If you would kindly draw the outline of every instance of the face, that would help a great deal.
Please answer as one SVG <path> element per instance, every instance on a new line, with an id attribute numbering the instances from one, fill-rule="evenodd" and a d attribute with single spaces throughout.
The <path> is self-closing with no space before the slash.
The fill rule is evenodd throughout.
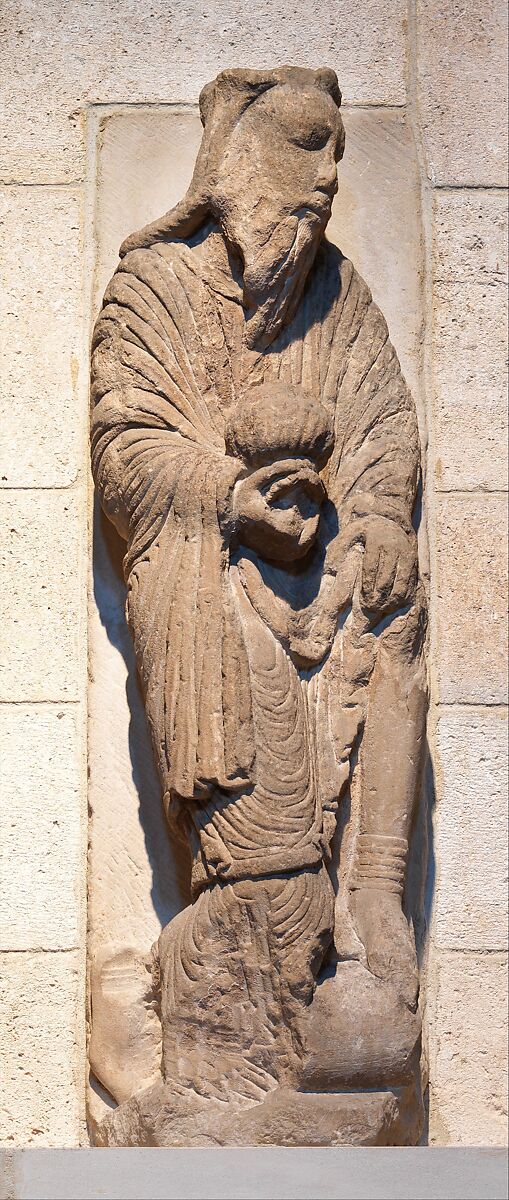
<path id="1" fill-rule="evenodd" d="M 260 97 L 258 112 L 253 110 L 251 115 L 258 125 L 258 135 L 262 143 L 270 144 L 270 172 L 273 189 L 279 194 L 282 208 L 290 204 L 292 211 L 315 213 L 322 220 L 329 220 L 333 196 L 337 190 L 337 173 L 336 164 L 341 155 L 343 146 L 343 127 L 337 107 L 329 95 L 315 88 L 303 93 L 287 87 L 278 87 Z M 259 179 L 265 195 L 264 185 L 270 180 Z"/>
<path id="2" fill-rule="evenodd" d="M 280 85 L 266 92 L 249 106 L 238 122 L 228 142 L 219 171 L 219 182 L 214 198 L 218 217 L 228 240 L 241 255 L 244 266 L 244 294 L 252 325 L 251 345 L 269 342 L 281 325 L 294 311 L 320 239 L 330 216 L 333 197 L 337 189 L 336 161 L 341 156 L 343 145 L 343 128 L 338 109 L 331 97 L 317 88 L 303 91 Z"/>
<path id="3" fill-rule="evenodd" d="M 329 219 L 332 200 L 337 188 L 337 163 L 343 149 L 343 128 L 338 109 L 331 97 L 317 88 L 310 88 L 308 92 L 297 91 L 289 86 L 278 86 L 267 91 L 247 109 L 237 124 L 228 142 L 221 172 L 226 178 L 226 191 L 233 183 L 236 199 L 245 180 L 249 179 L 248 200 L 253 206 L 255 221 L 266 223 L 279 214 L 302 213 L 316 214 L 321 221 Z"/>

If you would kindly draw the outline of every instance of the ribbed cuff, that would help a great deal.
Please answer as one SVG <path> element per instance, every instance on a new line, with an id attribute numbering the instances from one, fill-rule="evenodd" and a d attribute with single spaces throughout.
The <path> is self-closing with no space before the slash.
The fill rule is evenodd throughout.
<path id="1" fill-rule="evenodd" d="M 376 834 L 359 834 L 357 841 L 351 885 L 351 890 L 367 889 L 388 891 L 401 895 L 404 889 L 408 844 L 407 839 Z"/>

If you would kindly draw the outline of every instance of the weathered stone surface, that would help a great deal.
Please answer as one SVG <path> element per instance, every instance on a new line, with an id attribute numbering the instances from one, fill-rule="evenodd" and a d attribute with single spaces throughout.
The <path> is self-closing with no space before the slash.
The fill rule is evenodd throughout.
<path id="1" fill-rule="evenodd" d="M 0 176 L 7 181 L 60 182 L 82 178 L 84 167 L 84 106 L 93 102 L 196 101 L 204 82 L 230 63 L 260 67 L 280 61 L 307 65 L 324 61 L 339 70 L 346 101 L 360 103 L 402 104 L 405 98 L 406 5 L 400 0 L 390 6 L 386 0 L 367 0 L 354 20 L 346 0 L 325 7 L 316 0 L 285 6 L 273 0 L 264 0 L 254 8 L 248 0 L 216 0 L 205 9 L 196 0 L 177 9 L 157 0 L 146 10 L 124 0 L 113 5 L 97 0 L 91 8 L 78 0 L 68 0 L 63 10 L 60 0 L 49 0 L 42 25 L 39 11 L 25 0 L 10 0 L 3 19 L 5 55 L 11 69 L 4 76 L 4 118 Z"/>
<path id="2" fill-rule="evenodd" d="M 368 283 L 387 320 L 390 336 L 397 348 L 403 371 L 415 399 L 423 442 L 426 437 L 426 424 L 421 397 L 421 361 L 424 319 L 422 297 L 422 280 L 424 269 L 419 175 L 415 144 L 410 122 L 404 110 L 363 110 L 349 109 L 344 114 L 346 137 L 345 155 L 338 176 L 338 194 L 334 201 L 327 236 L 356 264 Z M 384 245 L 384 255 L 380 255 L 380 244 Z"/>
<path id="3" fill-rule="evenodd" d="M 437 667 L 439 701 L 447 703 L 504 703 L 507 697 L 506 632 L 506 573 L 507 505 L 505 496 L 489 494 L 474 496 L 439 496 L 436 507 L 436 548 L 437 578 L 435 663 Z"/>
<path id="4" fill-rule="evenodd" d="M 77 954 L 63 952 L 32 954 L 26 953 L 4 953 L 0 957 L 0 988 L 2 1019 L 2 1099 L 0 1123 L 0 1143 L 5 1146 L 15 1145 L 59 1147 L 76 1145 L 83 1141 L 84 1131 L 82 1064 L 84 1044 L 84 979 Z"/>
<path id="5" fill-rule="evenodd" d="M 419 1134 L 409 1123 L 410 1106 L 404 1089 L 332 1094 L 290 1091 L 282 1088 L 269 1093 L 264 1100 L 234 1115 L 227 1106 L 188 1097 L 183 1118 L 170 1089 L 160 1083 L 145 1092 L 137 1093 L 121 1109 L 103 1121 L 98 1134 L 98 1145 L 132 1146 L 145 1144 L 155 1137 L 158 1145 L 180 1145 L 209 1146 L 220 1145 L 257 1146 L 266 1145 L 291 1146 L 379 1146 L 412 1144 Z"/>
<path id="6" fill-rule="evenodd" d="M 338 83 L 333 72 L 284 67 L 274 71 L 227 70 L 204 89 L 199 100 L 204 133 L 191 183 L 181 202 L 122 242 L 120 264 L 107 288 L 92 342 L 92 466 L 102 507 L 124 542 L 128 616 L 166 814 L 175 837 L 190 849 L 190 903 L 167 923 L 152 950 L 92 940 L 90 1066 L 119 1107 L 101 1121 L 96 1102 L 90 1108 L 99 1145 L 298 1143 L 307 1120 L 311 1144 L 409 1144 L 419 1139 L 422 1122 L 416 944 L 403 901 L 408 851 L 420 771 L 427 694 L 423 653 L 426 619 L 412 518 L 419 477 L 419 443 L 415 409 L 380 310 L 350 262 L 325 238 L 344 144 Z M 357 1045 L 331 1065 L 327 1037 L 331 1031 Z M 383 1022 L 400 1028 L 382 1049 L 378 1035 Z M 340 796 L 352 781 L 351 809 L 340 812 Z M 337 1091 L 351 1079 L 358 1087 L 352 1096 Z M 303 1069 L 312 1028 L 309 1070 Z"/>
<path id="7" fill-rule="evenodd" d="M 6 52 L 13 74 L 5 73 L 6 178 L 74 180 L 84 169 L 84 120 L 75 110 L 88 100 L 171 100 L 175 94 L 194 99 L 202 80 L 196 81 L 203 62 L 203 79 L 234 53 L 237 62 L 246 49 L 242 42 L 247 23 L 255 57 L 264 38 L 259 63 L 283 57 L 303 58 L 317 50 L 316 61 L 330 59 L 329 45 L 321 45 L 326 36 L 334 45 L 346 99 L 368 103 L 403 98 L 404 40 L 401 8 L 376 2 L 344 12 L 342 2 L 327 14 L 308 6 L 294 25 L 281 8 L 262 4 L 255 12 L 244 5 L 222 9 L 220 26 L 209 13 L 170 14 L 158 4 L 150 20 L 131 4 L 69 4 L 36 9 L 33 5 L 9 0 L 1 26 L 8 25 L 13 38 Z M 485 247 L 488 238 L 498 245 L 500 197 L 478 195 L 483 227 L 473 278 L 463 268 L 478 240 L 462 242 L 463 218 L 475 228 L 475 198 L 457 194 L 437 197 L 435 244 L 440 281 L 437 291 L 437 330 L 440 335 L 440 396 L 434 420 L 440 469 L 439 488 L 493 489 L 503 486 L 503 427 L 495 391 L 499 384 L 493 368 L 495 354 L 483 352 L 488 332 L 499 355 L 500 328 L 492 299 L 499 294 L 496 272 L 486 271 Z M 61 261 L 71 270 L 60 282 L 70 308 L 74 302 L 70 280 L 75 260 L 59 236 L 64 227 L 74 233 L 74 216 L 67 211 L 63 190 L 54 189 L 50 195 L 28 188 L 24 205 L 21 191 L 13 189 L 19 211 L 47 213 L 50 233 L 53 210 L 58 209 L 59 225 L 51 244 L 56 254 L 45 257 L 45 271 L 38 273 L 37 263 L 44 254 L 44 221 L 25 222 L 23 228 L 30 245 L 16 244 L 23 285 L 32 265 L 36 286 L 28 303 L 23 290 L 13 296 L 15 319 L 5 314 L 10 334 L 4 345 L 7 362 L 19 322 L 24 321 L 20 371 L 10 364 L 17 394 L 24 401 L 19 414 L 14 405 L 2 422 L 10 440 L 4 482 L 27 485 L 69 481 L 74 476 L 75 410 L 71 403 L 65 354 L 74 337 L 64 311 L 49 313 L 46 332 L 53 360 L 49 369 L 38 339 L 38 366 L 49 387 L 42 402 L 36 400 L 36 379 L 31 381 L 30 396 L 22 390 L 35 358 L 31 349 L 32 311 L 41 322 L 43 339 L 45 316 L 37 309 L 39 294 L 46 303 Z M 168 866 L 158 821 L 147 827 L 145 807 L 135 846 L 131 837 L 137 814 L 138 786 L 157 803 L 158 789 L 146 759 L 149 752 L 139 698 L 133 701 L 136 684 L 119 648 L 107 643 L 112 624 L 102 630 L 101 698 L 96 709 L 96 731 L 106 799 L 116 787 L 111 823 L 122 830 L 122 845 L 112 850 L 103 845 L 103 879 L 115 863 L 120 881 L 112 924 L 117 918 L 121 936 L 131 922 L 149 942 L 157 929 L 159 912 L 164 924 L 174 899 L 171 887 L 161 900 L 160 882 Z M 406 373 L 412 383 L 412 342 L 407 355 L 405 315 L 412 264 L 417 259 L 411 224 L 418 205 L 398 208 L 412 170 L 409 159 L 396 158 L 396 123 L 402 122 L 402 113 L 351 111 L 344 117 L 350 143 L 335 208 L 344 205 L 341 243 L 364 274 L 383 308 Z M 481 79 L 485 56 L 469 49 L 458 72 L 454 69 L 447 32 L 449 15 L 455 23 L 457 42 L 469 37 L 471 7 L 418 5 L 429 33 L 420 39 L 419 52 L 425 57 L 420 105 L 427 107 L 427 139 L 442 138 L 441 165 L 455 170 L 456 154 L 472 166 L 471 183 L 493 179 L 492 166 L 500 160 L 493 152 L 504 124 L 489 96 L 498 72 L 489 68 L 489 78 Z M 39 615 L 33 603 L 34 589 L 39 588 L 41 547 L 49 556 L 54 524 L 51 510 L 39 536 L 30 541 L 36 569 L 25 573 L 14 598 L 20 609 L 10 623 L 7 646 L 12 659 L 22 605 L 31 607 L 34 630 L 29 633 L 45 656 L 43 680 L 48 669 L 54 670 L 53 641 L 35 638 Z M 354 145 L 356 121 L 363 130 L 368 119 L 373 123 L 358 160 L 370 185 L 363 194 L 363 179 L 352 177 L 348 196 L 345 186 Z M 123 236 L 173 202 L 165 177 L 153 212 L 135 215 L 115 241 L 114 250 Z M 134 719 L 130 734 L 136 780 L 131 779 L 128 722 L 118 725 L 114 708 L 118 702 L 124 718 L 128 703 L 122 692 L 127 680 Z M 9 670 L 9 695 L 23 692 L 23 670 L 28 666 L 32 677 L 33 665 L 30 655 L 18 673 Z M 447 1101 L 456 1113 L 465 1087 L 460 1071 Z M 58 536 L 55 549 L 70 571 L 76 567 L 68 561 L 68 544 Z M 53 365 L 63 372 L 51 406 L 51 376 Z M 490 24 L 491 4 L 475 9 L 475 20 Z M 107 690 L 111 650 L 121 660 Z M 442 67 L 445 83 L 430 89 L 431 73 Z M 132 177 L 125 172 L 116 199 L 135 185 Z M 464 315 L 465 298 L 470 291 L 475 300 L 474 317 Z M 470 1091 L 464 1096 L 465 1111 L 476 1111 L 476 1095 Z M 481 1020 L 467 1031 L 472 1046 L 477 1041 Z M 73 1030 L 75 1014 L 71 1007 L 60 1015 Z M 455 131 L 445 144 L 442 133 L 454 117 Z M 149 896 L 149 907 L 140 918 L 139 895 Z M 57 568 L 50 575 L 51 586 L 61 590 Z M 455 269 L 446 277 L 445 262 L 450 252 Z M 48 442 L 48 428 L 56 431 L 52 456 Z M 353 212 L 352 241 L 343 235 Z M 52 339 L 57 322 L 62 335 L 59 346 Z M 123 596 L 117 595 L 115 621 L 122 608 Z M 461 335 L 451 337 L 451 315 Z M 451 613 L 457 613 L 454 592 L 450 589 Z M 8 264 L 11 282 L 16 275 L 16 262 Z M 399 224 L 402 255 L 396 261 Z M 428 1009 L 433 1012 L 433 988 L 429 988 Z M 455 92 L 442 105 L 444 88 Z M 25 1112 L 18 1106 L 23 1138 Z M 59 639 L 57 620 L 48 631 Z M 16 1121 L 9 1126 L 9 1137 L 16 1137 Z M 398 311 L 393 305 L 398 296 L 405 297 Z M 121 903 L 129 893 L 133 910 Z M 455 405 L 465 395 L 461 416 Z M 167 107 L 153 121 L 167 119 Z M 470 624 L 473 643 L 479 626 Z M 146 198 L 152 189 L 143 182 L 143 193 Z M 447 886 L 443 871 L 437 887 Z M 172 43 L 173 29 L 183 41 Z M 474 571 L 475 555 L 465 565 Z M 106 718 L 100 730 L 101 704 Z M 393 53 L 393 60 L 387 70 L 387 55 Z M 8 239 L 3 254 L 11 254 Z M 461 837 L 461 821 L 454 836 Z M 481 98 L 486 108 L 479 116 Z M 76 261 L 76 281 L 81 268 Z M 108 835 L 106 820 L 101 832 Z M 360 199 L 363 214 L 358 221 Z M 284 52 L 276 49 L 284 41 Z M 81 1076 L 75 1085 L 80 1092 Z M 160 183 L 154 182 L 154 196 Z"/>
<path id="8" fill-rule="evenodd" d="M 489 710 L 456 708 L 441 713 L 437 725 L 436 739 L 437 759 L 436 768 L 438 797 L 435 818 L 434 854 L 437 866 L 433 936 L 434 943 L 440 948 L 472 950 L 505 950 L 507 943 L 507 872 L 503 866 L 501 848 L 507 844 L 507 710 L 502 707 Z"/>
<path id="9" fill-rule="evenodd" d="M 347 1090 L 372 1083 L 374 1087 L 386 1086 L 394 1088 L 412 1083 L 419 1071 L 421 1029 L 419 1016 L 406 1006 L 399 995 L 357 961 L 346 961 L 338 964 L 318 986 L 312 1005 L 305 1012 L 301 1026 L 301 1035 L 305 1052 L 303 1060 L 300 1087 L 313 1092 Z M 390 1010 L 392 1020 L 387 1019 Z"/>
<path id="10" fill-rule="evenodd" d="M 430 1140 L 432 1144 L 491 1146 L 507 1144 L 507 956 L 500 954 L 451 953 L 441 952 L 436 959 L 436 998 L 432 1015 L 430 1069 Z"/>
<path id="11" fill-rule="evenodd" d="M 481 5 L 474 0 L 419 0 L 417 7 L 417 57 L 419 116 L 431 181 L 439 184 L 506 185 L 507 175 L 506 108 L 506 92 L 502 82 L 505 78 L 507 57 L 507 12 L 504 0 L 485 0 Z"/>
<path id="12" fill-rule="evenodd" d="M 6 950 L 77 948 L 84 918 L 84 813 L 80 802 L 85 765 L 84 733 L 81 711 L 73 706 L 49 705 L 0 705 L 1 813 L 0 873 L 1 877 L 0 920 L 0 949 Z"/>
<path id="13" fill-rule="evenodd" d="M 505 489 L 507 483 L 507 200 L 502 193 L 452 191 L 434 193 L 434 330 L 435 476 L 438 489 L 445 490 Z"/>
<path id="14" fill-rule="evenodd" d="M 103 517 L 94 527 L 94 600 L 89 627 L 91 680 L 89 744 L 91 825 L 90 850 L 89 950 L 103 959 L 105 943 L 113 960 L 125 943 L 141 955 L 185 901 L 186 866 L 168 840 L 134 662 L 133 648 L 124 617 L 126 595 L 121 576 L 123 545 Z M 416 158 L 410 130 L 402 112 L 349 110 L 345 114 L 347 148 L 327 236 L 355 259 L 372 286 L 376 300 L 382 302 L 408 378 L 417 386 L 422 315 L 420 288 L 421 243 Z M 196 112 L 146 108 L 119 111 L 102 117 L 98 123 L 98 194 L 97 199 L 95 301 L 98 310 L 103 292 L 117 262 L 118 246 L 130 230 L 153 218 L 170 203 L 176 203 L 189 184 L 202 130 Z M 126 1047 L 132 1045 L 129 1022 L 125 1029 Z M 132 988 L 136 989 L 136 972 L 127 970 Z M 107 1015 L 101 1007 L 101 1026 L 109 1027 Z M 387 250 L 382 259 L 378 250 L 381 238 Z"/>
<path id="15" fill-rule="evenodd" d="M 346 147 L 326 236 L 354 262 L 370 286 L 375 299 L 382 307 L 406 377 L 414 395 L 423 429 L 425 425 L 420 396 L 420 364 L 423 322 L 421 287 L 423 264 L 419 177 L 414 140 L 404 110 L 348 108 L 344 112 Z M 98 173 L 95 234 L 97 247 L 93 309 L 98 313 L 104 290 L 116 266 L 119 246 L 130 231 L 156 218 L 169 205 L 176 204 L 189 185 L 203 130 L 196 109 L 146 107 L 123 108 L 96 118 Z M 379 245 L 383 239 L 384 255 L 380 256 Z"/>
<path id="16" fill-rule="evenodd" d="M 0 604 L 1 661 L 0 666 L 0 699 L 17 701 L 74 700 L 81 696 L 85 669 L 84 643 L 85 625 L 84 599 L 85 595 L 83 549 L 86 533 L 80 499 L 71 492 L 33 491 L 4 491 L 0 496 L 0 520 L 4 534 L 0 555 L 3 583 Z"/>
<path id="17" fill-rule="evenodd" d="M 434 280 L 442 284 L 457 283 L 470 284 L 474 282 L 500 291 L 507 278 L 507 227 L 508 223 L 506 198 L 501 191 L 463 188 L 436 190 L 433 195 L 433 229 L 434 233 L 433 274 Z"/>
<path id="18" fill-rule="evenodd" d="M 129 110 L 121 109 L 103 114 L 95 112 L 92 117 L 97 149 L 97 195 L 94 232 L 96 247 L 94 282 L 94 315 L 98 315 L 106 286 L 117 265 L 119 246 L 133 229 L 155 219 L 168 204 L 176 204 L 190 184 L 203 130 L 197 108 L 143 106 Z"/>
<path id="19" fill-rule="evenodd" d="M 80 196 L 71 189 L 0 188 L 0 231 L 2 243 L 1 269 L 2 375 L 0 462 L 0 486 L 45 488 L 68 485 L 76 476 L 82 452 L 83 432 L 83 404 L 77 392 L 81 349 L 81 285 L 82 219 Z"/>

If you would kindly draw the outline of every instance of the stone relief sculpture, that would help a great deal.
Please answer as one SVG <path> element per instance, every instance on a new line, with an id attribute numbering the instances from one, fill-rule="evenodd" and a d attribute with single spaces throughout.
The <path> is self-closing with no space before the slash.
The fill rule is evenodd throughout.
<path id="1" fill-rule="evenodd" d="M 92 996 L 91 1064 L 115 1104 L 94 1132 L 100 1145 L 291 1144 L 412 1144 L 420 1137 L 422 1118 L 417 964 L 413 932 L 403 907 L 409 843 L 418 790 L 426 699 L 424 650 L 426 614 L 412 520 L 421 462 L 415 410 L 383 317 L 353 265 L 324 237 L 345 142 L 335 72 L 285 67 L 271 71 L 229 70 L 205 87 L 199 100 L 204 134 L 191 186 L 181 204 L 126 241 L 94 332 L 92 365 L 94 478 L 105 511 L 125 541 L 129 620 L 171 836 L 188 846 L 192 860 L 190 904 L 167 925 L 138 970 L 139 986 L 125 1006 L 123 1037 Z M 124 966 L 119 962 L 93 964 L 100 992 Z"/>

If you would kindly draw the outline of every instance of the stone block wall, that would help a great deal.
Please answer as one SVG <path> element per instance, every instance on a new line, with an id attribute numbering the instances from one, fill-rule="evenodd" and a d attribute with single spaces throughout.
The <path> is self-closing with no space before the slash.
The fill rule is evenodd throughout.
<path id="1" fill-rule="evenodd" d="M 422 361 L 428 435 L 426 513 L 430 547 L 432 620 L 430 738 L 430 779 L 434 796 L 426 1002 L 430 1083 L 430 1141 L 440 1144 L 499 1144 L 505 1140 L 505 859 L 506 779 L 505 548 L 506 496 L 505 365 L 506 181 L 503 71 L 507 38 L 503 0 L 380 0 L 278 3 L 274 0 L 189 0 L 177 9 L 158 0 L 51 0 L 42 8 L 28 0 L 7 0 L 2 17 L 6 63 L 3 131 L 0 140 L 1 317 L 3 386 L 0 479 L 2 585 L 0 593 L 1 851 L 1 968 L 5 1069 L 1 1140 L 3 1145 L 74 1146 L 85 1143 L 85 986 L 87 815 L 87 576 L 89 571 L 88 362 L 93 265 L 92 231 L 96 204 L 92 135 L 100 106 L 195 104 L 202 85 L 227 65 L 330 64 L 338 73 L 347 112 L 363 107 L 404 112 L 413 132 L 419 161 L 424 251 Z"/>

